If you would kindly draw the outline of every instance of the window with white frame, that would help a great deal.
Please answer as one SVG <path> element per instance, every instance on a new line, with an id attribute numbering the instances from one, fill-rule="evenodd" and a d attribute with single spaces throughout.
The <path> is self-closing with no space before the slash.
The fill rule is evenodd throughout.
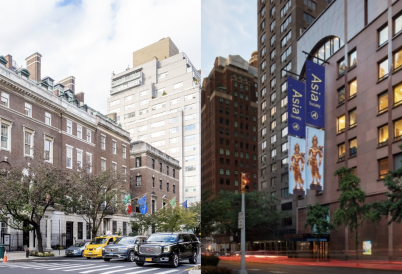
<path id="1" fill-rule="evenodd" d="M 281 99 L 281 107 L 283 107 L 287 106 L 288 100 L 287 95 L 285 98 Z"/>
<path id="2" fill-rule="evenodd" d="M 131 104 L 124 106 L 124 110 L 127 110 L 135 108 L 135 103 L 134 103 L 132 104 Z"/>
<path id="3" fill-rule="evenodd" d="M 101 136 L 101 149 L 105 150 L 106 148 L 106 136 L 102 135 Z"/>
<path id="4" fill-rule="evenodd" d="M 47 112 L 45 112 L 45 124 L 50 125 L 51 125 L 51 114 Z"/>
<path id="5" fill-rule="evenodd" d="M 122 145 L 122 155 L 125 160 L 126 158 L 126 146 L 124 145 Z"/>
<path id="6" fill-rule="evenodd" d="M 140 107 L 141 106 L 145 105 L 149 103 L 149 99 L 146 99 L 139 102 Z"/>
<path id="7" fill-rule="evenodd" d="M 192 94 L 185 95 L 184 97 L 184 101 L 191 100 L 196 98 L 196 93 L 192 93 Z"/>
<path id="8" fill-rule="evenodd" d="M 185 142 L 190 141 L 192 141 L 196 139 L 196 135 L 187 135 L 189 136 L 185 136 L 184 139 Z"/>
<path id="9" fill-rule="evenodd" d="M 147 139 L 147 135 L 146 134 L 144 135 L 139 135 L 137 136 L 137 140 L 146 140 Z"/>
<path id="10" fill-rule="evenodd" d="M 124 177 L 124 181 L 126 181 L 127 169 L 125 166 L 122 166 L 122 174 Z"/>
<path id="11" fill-rule="evenodd" d="M 32 117 L 32 105 L 27 103 L 25 103 L 25 115 L 29 116 L 27 117 Z"/>
<path id="12" fill-rule="evenodd" d="M 143 109 L 139 110 L 139 115 L 141 115 L 145 114 L 149 112 L 149 111 L 148 107 L 147 109 Z"/>
<path id="13" fill-rule="evenodd" d="M 4 120 L 1 120 L 1 148 L 6 150 L 10 150 L 11 148 L 11 123 Z"/>
<path id="14" fill-rule="evenodd" d="M 1 95 L 1 104 L 6 107 L 9 107 L 9 94 L 8 94 L 4 92 L 2 92 Z"/>
<path id="15" fill-rule="evenodd" d="M 86 155 L 86 156 L 87 172 L 90 173 L 92 172 L 92 154 L 87 152 Z"/>
<path id="16" fill-rule="evenodd" d="M 167 77 L 168 76 L 168 72 L 163 72 L 165 73 L 162 73 L 158 75 L 158 79 L 162 79 Z"/>
<path id="17" fill-rule="evenodd" d="M 81 125 L 77 125 L 77 137 L 81 139 L 82 139 L 82 126 Z"/>
<path id="18" fill-rule="evenodd" d="M 160 131 L 151 133 L 151 137 L 154 138 L 159 137 L 165 135 L 165 131 L 163 130 L 164 131 Z"/>
<path id="19" fill-rule="evenodd" d="M 145 96 L 145 95 L 149 94 L 149 90 L 144 90 L 146 91 L 139 92 L 139 96 L 142 97 L 140 96 Z"/>
<path id="20" fill-rule="evenodd" d="M 124 101 L 129 101 L 135 98 L 135 95 L 131 95 L 124 97 Z"/>
<path id="21" fill-rule="evenodd" d="M 87 142 L 91 142 L 91 132 L 88 128 L 86 131 L 87 136 L 86 134 L 87 137 L 86 138 Z"/>
<path id="22" fill-rule="evenodd" d="M 179 121 L 179 117 L 174 117 L 169 119 L 169 123 L 175 123 Z"/>
<path id="23" fill-rule="evenodd" d="M 178 143 L 179 141 L 179 137 L 173 137 L 175 138 L 170 138 L 169 141 L 170 144 L 174 143 Z"/>
<path id="24" fill-rule="evenodd" d="M 191 110 L 191 109 L 195 109 L 196 105 L 194 104 L 189 104 L 191 105 L 187 105 L 184 107 L 184 111 Z"/>
<path id="25" fill-rule="evenodd" d="M 53 138 L 46 136 L 44 138 L 44 160 L 48 161 L 49 162 L 53 162 Z"/>
<path id="26" fill-rule="evenodd" d="M 284 137 L 288 135 L 288 127 L 284 127 L 286 128 L 282 129 L 282 133 L 281 131 L 282 137 Z"/>
<path id="27" fill-rule="evenodd" d="M 116 154 L 117 150 L 117 145 L 116 141 L 112 141 L 112 153 L 115 154 Z"/>
<path id="28" fill-rule="evenodd" d="M 169 153 L 175 153 L 179 152 L 179 147 L 174 147 L 176 148 L 171 148 L 169 149 Z"/>
<path id="29" fill-rule="evenodd" d="M 72 121 L 67 120 L 67 133 L 72 134 Z"/>
<path id="30" fill-rule="evenodd" d="M 165 121 L 158 121 L 160 122 L 156 122 L 151 124 L 151 128 L 156 128 L 157 127 L 164 126 L 165 125 Z"/>
<path id="31" fill-rule="evenodd" d="M 179 82 L 181 83 L 177 83 L 173 85 L 173 89 L 177 89 L 183 87 L 183 82 Z"/>
<path id="32" fill-rule="evenodd" d="M 114 173 L 117 173 L 117 163 L 116 162 L 112 162 L 112 169 Z"/>
<path id="33" fill-rule="evenodd" d="M 165 140 L 161 140 L 161 141 L 152 142 L 151 144 L 152 146 L 157 147 L 165 145 Z"/>
<path id="34" fill-rule="evenodd" d="M 187 121 L 192 120 L 196 118 L 196 114 L 189 114 L 191 115 L 187 115 L 183 118 L 186 118 L 183 120 Z"/>
<path id="35" fill-rule="evenodd" d="M 286 143 L 283 143 L 281 147 L 281 151 L 284 152 L 288 150 L 288 142 L 284 142 Z"/>
<path id="36" fill-rule="evenodd" d="M 27 156 L 33 156 L 33 140 L 34 132 L 30 130 L 26 129 L 24 129 L 24 146 L 25 144 L 24 150 L 24 154 Z"/>
<path id="37" fill-rule="evenodd" d="M 170 101 L 170 105 L 172 105 L 176 104 L 180 102 L 180 98 L 176 98 L 171 100 Z"/>
<path id="38" fill-rule="evenodd" d="M 275 157 L 276 155 L 276 149 L 272 149 L 274 150 L 271 150 L 271 157 Z"/>
<path id="39" fill-rule="evenodd" d="M 79 171 L 82 167 L 83 156 L 83 152 L 84 151 L 77 149 L 77 168 Z"/>
<path id="40" fill-rule="evenodd" d="M 166 103 L 164 101 L 163 103 L 157 104 L 152 106 L 152 110 L 157 110 L 162 108 L 165 107 Z"/>
<path id="41" fill-rule="evenodd" d="M 118 105 L 120 102 L 120 100 L 116 100 L 109 103 L 110 108 L 112 106 Z"/>
<path id="42" fill-rule="evenodd" d="M 179 132 L 179 127 L 173 127 L 175 128 L 170 128 L 169 131 L 170 135 L 171 134 Z"/>
<path id="43" fill-rule="evenodd" d="M 72 169 L 72 154 L 73 148 L 69 146 L 67 146 L 66 149 L 66 168 Z"/>
<path id="44" fill-rule="evenodd" d="M 101 171 L 106 171 L 106 159 L 102 158 L 101 159 Z"/>
<path id="45" fill-rule="evenodd" d="M 145 126 L 141 126 L 137 127 L 137 131 L 139 132 L 147 130 L 147 125 L 143 125 Z"/>

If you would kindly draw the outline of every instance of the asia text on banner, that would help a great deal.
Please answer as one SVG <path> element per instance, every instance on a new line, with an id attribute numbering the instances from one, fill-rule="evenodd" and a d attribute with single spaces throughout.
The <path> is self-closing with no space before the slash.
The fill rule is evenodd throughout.
<path id="1" fill-rule="evenodd" d="M 305 83 L 296 80 L 288 76 L 287 82 L 288 80 L 288 91 L 289 95 L 288 110 L 288 134 L 302 138 L 305 138 L 305 128 L 306 120 L 305 122 L 306 114 L 306 109 L 305 105 L 306 99 Z"/>
<path id="2" fill-rule="evenodd" d="M 306 92 L 307 96 L 306 107 L 307 108 L 306 123 L 312 126 L 320 128 L 325 128 L 325 116 L 324 118 L 325 110 L 325 67 L 317 64 L 311 61 L 307 60 L 306 63 Z"/>

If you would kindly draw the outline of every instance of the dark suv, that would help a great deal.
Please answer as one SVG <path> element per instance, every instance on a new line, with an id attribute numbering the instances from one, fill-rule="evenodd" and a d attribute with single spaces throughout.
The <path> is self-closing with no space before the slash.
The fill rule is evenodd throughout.
<path id="1" fill-rule="evenodd" d="M 174 267 L 178 267 L 180 260 L 188 259 L 190 263 L 195 264 L 197 263 L 197 258 L 200 246 L 200 243 L 194 234 L 188 233 L 154 233 L 147 239 L 145 244 L 135 245 L 135 261 L 138 266 L 143 266 L 145 262 L 154 263 L 168 264 Z"/>

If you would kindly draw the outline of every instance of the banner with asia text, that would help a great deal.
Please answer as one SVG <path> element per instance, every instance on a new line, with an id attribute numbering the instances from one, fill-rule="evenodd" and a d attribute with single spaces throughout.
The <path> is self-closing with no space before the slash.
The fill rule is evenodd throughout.
<path id="1" fill-rule="evenodd" d="M 301 82 L 290 77 L 289 76 L 287 80 L 288 84 L 288 98 L 289 96 L 288 105 L 288 134 L 290 135 L 297 136 L 301 138 L 305 138 L 305 128 L 306 120 L 305 122 L 306 112 L 305 104 L 306 100 L 306 96 L 305 83 Z"/>
<path id="2" fill-rule="evenodd" d="M 306 104 L 307 112 L 306 119 L 306 123 L 314 127 L 321 128 L 325 128 L 325 71 L 325 67 L 317 64 L 309 60 L 306 60 L 306 93 L 307 99 Z"/>

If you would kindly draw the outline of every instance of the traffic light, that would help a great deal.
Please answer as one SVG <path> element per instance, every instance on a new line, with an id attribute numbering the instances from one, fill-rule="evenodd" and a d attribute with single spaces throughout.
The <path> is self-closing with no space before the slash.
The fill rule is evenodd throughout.
<path id="1" fill-rule="evenodd" d="M 241 192 L 244 193 L 249 189 L 249 182 L 250 184 L 249 177 L 249 173 L 243 173 L 242 171 L 241 176 Z"/>

